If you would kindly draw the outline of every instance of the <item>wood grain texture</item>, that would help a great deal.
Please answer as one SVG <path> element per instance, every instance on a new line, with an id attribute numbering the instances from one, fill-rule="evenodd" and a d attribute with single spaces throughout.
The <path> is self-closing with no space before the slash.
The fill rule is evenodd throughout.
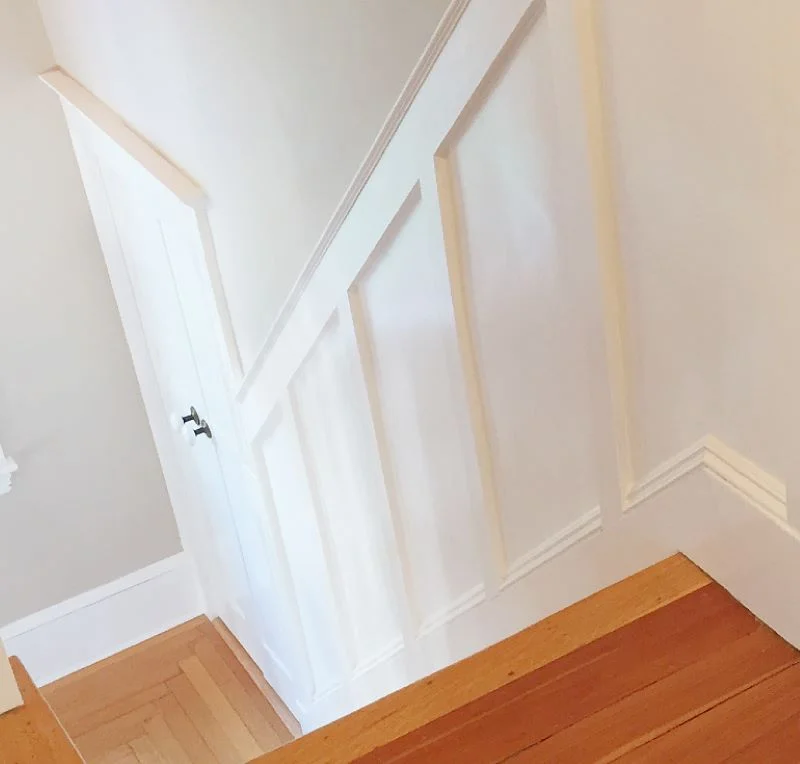
<path id="1" fill-rule="evenodd" d="M 303 732 L 297 719 L 266 679 L 260 669 L 247 651 L 220 618 L 215 618 L 212 622 L 214 629 L 230 651 L 220 650 L 222 656 L 251 696 L 259 698 L 262 712 L 266 715 L 269 722 L 279 734 L 282 743 L 287 743 L 301 736 Z M 254 685 L 258 692 L 251 691 Z M 249 676 L 250 682 L 246 681 Z"/>
<path id="2" fill-rule="evenodd" d="M 148 737 L 152 742 L 154 746 L 166 761 L 175 764 L 191 764 L 191 760 L 176 738 L 167 724 L 163 716 L 159 715 L 145 723 L 145 729 Z"/>
<path id="3" fill-rule="evenodd" d="M 754 617 L 717 584 L 713 582 L 409 734 L 357 759 L 360 764 L 420 764 L 434 761 L 438 764 L 506 762 L 529 764 L 629 761 L 657 762 L 800 761 L 800 653 Z"/>
<path id="4" fill-rule="evenodd" d="M 197 656 L 180 662 L 180 667 L 216 720 L 220 725 L 240 756 L 246 761 L 260 754 L 261 750 L 246 726 L 228 700 L 225 694 L 216 683 Z"/>
<path id="5" fill-rule="evenodd" d="M 230 631 L 221 619 L 217 618 L 211 623 L 231 652 L 221 651 L 230 667 L 247 689 L 252 686 L 246 681 L 245 674 L 258 691 L 256 697 L 267 699 L 261 708 L 281 738 L 281 743 L 286 743 L 302 736 L 302 731 L 299 722 L 277 693 L 267 681 L 255 662 L 237 639 Z"/>
<path id="6" fill-rule="evenodd" d="M 217 764 L 217 760 L 196 727 L 192 722 L 174 696 L 171 694 L 159 701 L 158 706 L 161 714 L 173 735 L 183 750 L 194 764 Z"/>
<path id="7" fill-rule="evenodd" d="M 59 680 L 42 688 L 43 695 L 54 709 L 65 727 L 75 736 L 72 730 L 79 728 L 87 716 L 97 715 L 101 718 L 114 718 L 113 707 L 119 703 L 124 704 L 128 698 L 165 682 L 180 673 L 178 661 L 193 654 L 192 645 L 198 635 L 198 627 L 203 619 L 194 620 Z M 111 709 L 111 715 L 105 715 L 106 709 Z M 93 720 L 90 727 L 97 726 Z"/>
<path id="8" fill-rule="evenodd" d="M 109 750 L 119 747 L 144 734 L 144 723 L 158 714 L 155 704 L 146 704 L 123 715 L 104 723 L 92 730 L 78 737 L 73 738 L 76 746 L 88 763 L 101 757 Z"/>
<path id="9" fill-rule="evenodd" d="M 19 659 L 13 656 L 10 660 L 13 673 L 23 698 L 23 705 L 0 716 L 0 764 L 47 764 L 51 762 L 61 764 L 80 764 L 82 760 L 63 728 L 43 697 L 36 687 Z"/>
<path id="10" fill-rule="evenodd" d="M 293 737 L 219 632 L 203 616 L 43 688 L 43 693 L 50 698 L 56 712 L 87 762 L 156 762 L 167 764 L 240 764 L 276 748 Z"/>
<path id="11" fill-rule="evenodd" d="M 334 764 L 352 761 L 517 680 L 634 621 L 709 584 L 710 579 L 682 555 L 676 555 L 563 610 L 518 634 L 482 652 L 415 683 L 363 709 L 260 759 L 259 763 L 292 762 L 307 764 Z"/>
<path id="12" fill-rule="evenodd" d="M 711 584 L 590 644 L 364 757 L 360 762 L 458 762 L 468 753 L 477 761 L 497 761 L 530 747 L 541 754 L 537 761 L 560 760 L 595 761 L 638 737 L 675 723 L 684 716 L 796 660 L 795 650 L 763 626 L 718 586 Z"/>
<path id="13" fill-rule="evenodd" d="M 130 745 L 126 744 L 107 753 L 99 760 L 101 764 L 139 764 L 138 760 Z"/>
<path id="14" fill-rule="evenodd" d="M 799 761 L 800 757 L 796 730 L 784 736 L 786 726 L 796 725 L 800 707 L 800 664 L 796 663 L 787 669 L 715 706 L 702 715 L 697 716 L 645 745 L 637 748 L 618 760 L 622 762 L 664 762 L 669 761 L 692 762 L 710 762 L 734 760 L 752 762 Z M 771 753 L 765 759 L 755 755 L 759 751 Z"/>
<path id="15" fill-rule="evenodd" d="M 250 682 L 252 691 L 248 691 L 247 683 L 241 682 L 209 639 L 201 639 L 196 645 L 196 654 L 213 681 L 223 692 L 228 701 L 262 750 L 272 750 L 280 746 L 285 741 L 271 725 L 275 715 L 266 700 Z"/>
<path id="16" fill-rule="evenodd" d="M 139 764 L 166 764 L 165 759 L 163 759 L 153 741 L 146 735 L 131 741 L 130 746 L 134 753 Z"/>

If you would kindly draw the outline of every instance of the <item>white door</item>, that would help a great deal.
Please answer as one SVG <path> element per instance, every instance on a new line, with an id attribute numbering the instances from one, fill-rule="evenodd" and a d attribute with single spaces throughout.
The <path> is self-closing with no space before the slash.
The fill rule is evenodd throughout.
<path id="1" fill-rule="evenodd" d="M 212 615 L 220 615 L 254 657 L 278 691 L 292 697 L 291 687 L 298 679 L 292 626 L 295 616 L 285 593 L 285 583 L 275 571 L 275 541 L 265 520 L 257 480 L 247 468 L 232 404 L 231 389 L 216 310 L 204 261 L 204 249 L 195 211 L 169 192 L 124 151 L 77 112 L 67 107 L 68 121 L 115 292 L 184 543 L 194 559 Z M 193 410 L 200 422 L 188 419 Z"/>
<path id="2" fill-rule="evenodd" d="M 215 594 L 211 609 L 218 609 L 232 593 L 235 602 L 245 594 L 240 566 L 241 557 L 229 518 L 230 504 L 218 451 L 217 421 L 210 413 L 214 390 L 207 395 L 201 382 L 200 369 L 208 366 L 208 347 L 193 348 L 192 340 L 203 334 L 190 329 L 202 316 L 193 305 L 184 306 L 181 294 L 191 295 L 198 288 L 191 262 L 193 252 L 184 227 L 173 210 L 161 208 L 146 187 L 137 187 L 106 163 L 102 172 L 124 262 L 137 305 L 149 355 L 157 378 L 165 415 L 172 425 L 174 449 L 179 456 L 189 500 L 193 506 L 202 508 L 195 518 L 208 526 L 198 530 L 199 539 L 214 539 L 211 549 L 203 548 L 201 553 L 216 556 L 214 568 L 223 575 L 223 581 L 208 581 L 206 589 Z M 193 411 L 197 414 L 197 420 L 176 426 Z"/>

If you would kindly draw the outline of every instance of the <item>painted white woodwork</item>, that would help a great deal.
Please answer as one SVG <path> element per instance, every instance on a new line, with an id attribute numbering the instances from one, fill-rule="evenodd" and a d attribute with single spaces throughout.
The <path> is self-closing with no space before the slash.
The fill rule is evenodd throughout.
<path id="1" fill-rule="evenodd" d="M 2 641 L 0 639 L 0 715 L 6 712 L 22 705 L 22 698 L 6 654 Z"/>
<path id="2" fill-rule="evenodd" d="M 403 646 L 401 599 L 403 589 L 397 590 L 398 579 L 392 573 L 391 561 L 397 554 L 380 468 L 373 444 L 370 416 L 355 334 L 336 313 L 292 383 L 291 392 L 304 464 L 314 478 L 311 488 L 315 505 L 316 519 L 322 535 L 328 577 L 331 581 L 349 667 L 356 673 L 362 673 Z"/>
<path id="3" fill-rule="evenodd" d="M 506 60 L 473 97 L 473 103 L 439 151 L 439 183 L 450 186 L 457 230 L 451 241 L 453 267 L 462 270 L 467 306 L 466 318 L 473 334 L 476 383 L 485 402 L 489 456 L 508 567 L 502 575 L 516 576 L 531 549 L 597 504 L 594 482 L 590 370 L 582 353 L 591 316 L 573 285 L 575 265 L 560 245 L 557 215 L 558 131 L 548 21 L 543 8 L 541 17 L 535 15 Z"/>
<path id="4" fill-rule="evenodd" d="M 689 445 L 711 432 L 786 482 L 795 477 L 798 453 L 797 383 L 800 367 L 796 336 L 800 263 L 797 257 L 800 223 L 793 201 L 800 193 L 800 99 L 790 74 L 800 63 L 800 51 L 791 32 L 800 22 L 800 5 L 782 0 L 771 4 L 766 17 L 742 0 L 703 2 L 699 8 L 687 0 L 642 5 L 616 0 L 598 8 L 598 38 L 603 66 L 604 98 L 612 129 L 609 155 L 614 176 L 629 339 L 631 418 L 635 425 L 635 466 L 638 479 Z"/>
<path id="5" fill-rule="evenodd" d="M 305 702 L 313 702 L 337 689 L 340 684 L 341 667 L 344 659 L 341 630 L 333 592 L 334 586 L 326 560 L 326 542 L 318 521 L 317 504 L 308 480 L 303 450 L 291 400 L 287 399 L 282 404 L 267 432 L 261 447 L 272 498 L 291 573 L 298 612 L 304 636 L 304 646 L 310 672 L 307 681 Z"/>
<path id="6" fill-rule="evenodd" d="M 0 445 L 0 496 L 11 491 L 11 475 L 18 470 L 18 466 L 15 460 L 5 454 Z"/>
<path id="7" fill-rule="evenodd" d="M 310 700 L 302 719 L 310 727 L 485 645 L 544 615 L 541 587 L 550 579 L 547 564 L 601 529 L 603 515 L 620 516 L 619 489 L 605 508 L 597 455 L 605 450 L 602 421 L 612 421 L 602 348 L 587 348 L 602 336 L 602 303 L 597 281 L 591 203 L 585 190 L 589 184 L 580 124 L 561 124 L 582 99 L 574 58 L 552 56 L 553 39 L 569 42 L 575 31 L 566 9 L 550 13 L 544 3 L 502 3 L 493 7 L 473 0 L 371 177 L 259 364 L 240 391 L 245 437 L 252 442 L 280 526 L 306 641 Z M 392 621 L 374 615 L 371 594 L 382 589 Z M 364 578 L 377 581 L 376 589 L 364 588 Z"/>
<path id="8" fill-rule="evenodd" d="M 191 489 L 186 474 L 208 483 L 184 502 L 182 526 L 198 536 L 198 565 L 270 680 L 309 730 L 508 635 L 680 549 L 783 635 L 800 645 L 800 618 L 785 583 L 800 574 L 800 533 L 792 526 L 792 463 L 800 455 L 796 315 L 798 222 L 787 201 L 800 175 L 783 171 L 781 146 L 794 158 L 794 96 L 768 88 L 769 77 L 787 77 L 795 51 L 779 24 L 738 1 L 707 0 L 703 24 L 684 0 L 643 4 L 628 0 L 473 0 L 451 4 L 446 39 L 436 39 L 391 119 L 394 131 L 332 225 L 253 366 L 238 385 L 223 296 L 213 288 L 213 249 L 195 202 L 157 191 L 152 157 L 139 162 L 150 182 L 122 160 L 150 147 L 115 137 L 125 126 L 103 121 L 114 152 L 69 117 L 79 156 L 88 140 L 95 161 L 80 160 L 92 200 L 101 184 L 108 199 L 93 205 L 164 463 L 175 495 Z M 192 397 L 202 400 L 220 437 L 188 451 L 166 420 Z M 92 122 L 104 113 L 70 78 L 60 83 Z M 749 122 L 738 115 L 740 86 L 751 96 Z M 753 33 L 756 58 L 734 59 Z M 726 32 L 706 51 L 709 26 Z M 110 218 L 122 243 L 106 245 Z M 796 12 L 779 2 L 785 23 Z M 739 79 L 718 67 L 725 60 Z"/>
<path id="9" fill-rule="evenodd" d="M 61 95 L 79 163 L 125 329 L 184 544 L 200 577 L 209 614 L 221 615 L 258 662 L 277 689 L 291 698 L 290 683 L 296 674 L 295 640 L 285 637 L 278 647 L 268 641 L 275 634 L 264 624 L 284 622 L 289 603 L 279 595 L 284 588 L 271 565 L 270 542 L 266 526 L 260 522 L 262 497 L 244 453 L 232 401 L 236 381 L 235 352 L 217 307 L 214 280 L 207 266 L 213 251 L 200 195 L 185 193 L 193 184 L 148 154 L 156 153 L 118 121 L 104 119 L 104 108 L 71 79 L 56 70 L 44 76 Z M 195 423 L 180 423 L 192 405 L 209 423 L 214 438 L 194 437 Z"/>
<path id="10" fill-rule="evenodd" d="M 42 686 L 95 663 L 187 621 L 204 612 L 204 601 L 195 566 L 187 553 L 182 552 L 173 556 L 6 625 L 0 628 L 0 639 L 4 642 L 9 653 L 19 657 L 36 684 Z"/>
<path id="11" fill-rule="evenodd" d="M 410 585 L 410 605 L 417 630 L 428 633 L 485 596 L 480 547 L 477 540 L 480 512 L 480 493 L 461 373 L 444 255 L 435 228 L 437 224 L 415 190 L 400 219 L 395 220 L 388 240 L 382 241 L 351 289 L 354 317 L 363 334 L 363 354 L 369 360 L 368 385 L 374 386 L 374 417 L 379 439 L 385 442 L 385 470 L 389 484 L 391 509 L 397 516 L 398 535 L 402 537 L 403 559 Z"/>

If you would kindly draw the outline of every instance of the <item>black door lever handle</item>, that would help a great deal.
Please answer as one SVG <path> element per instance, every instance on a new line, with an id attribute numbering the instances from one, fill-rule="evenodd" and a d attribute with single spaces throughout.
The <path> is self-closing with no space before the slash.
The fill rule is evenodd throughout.
<path id="1" fill-rule="evenodd" d="M 182 417 L 183 424 L 186 424 L 190 422 L 194 422 L 197 426 L 201 424 L 201 420 L 194 406 L 190 407 L 190 414 Z"/>
<path id="2" fill-rule="evenodd" d="M 200 427 L 194 430 L 194 434 L 198 437 L 202 435 L 206 435 L 210 439 L 213 437 L 211 429 L 207 422 L 205 420 L 199 421 Z"/>

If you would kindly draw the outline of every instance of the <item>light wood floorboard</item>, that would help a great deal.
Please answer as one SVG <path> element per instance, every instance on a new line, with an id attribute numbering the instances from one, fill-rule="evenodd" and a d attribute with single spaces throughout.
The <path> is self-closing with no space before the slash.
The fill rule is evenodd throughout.
<path id="1" fill-rule="evenodd" d="M 241 764 L 275 749 L 295 738 L 251 675 L 253 666 L 245 667 L 230 646 L 236 641 L 219 625 L 215 627 L 203 616 L 43 688 L 42 692 L 88 764 Z"/>

